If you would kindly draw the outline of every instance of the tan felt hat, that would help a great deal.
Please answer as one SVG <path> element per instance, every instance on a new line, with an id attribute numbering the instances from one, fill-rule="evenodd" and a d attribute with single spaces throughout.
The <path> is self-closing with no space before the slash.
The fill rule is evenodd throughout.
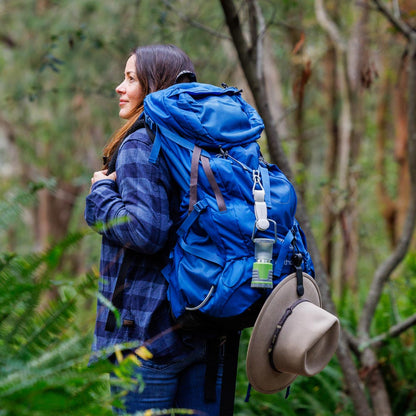
<path id="1" fill-rule="evenodd" d="M 311 376 L 321 371 L 329 362 L 336 350 L 338 343 L 340 327 L 338 318 L 322 308 L 322 302 L 319 289 L 314 279 L 307 274 L 303 273 L 304 293 L 300 298 L 297 293 L 297 282 L 296 273 L 288 276 L 275 287 L 262 308 L 253 329 L 248 348 L 246 364 L 247 376 L 253 388 L 262 393 L 270 394 L 284 389 L 290 385 L 298 375 Z"/>

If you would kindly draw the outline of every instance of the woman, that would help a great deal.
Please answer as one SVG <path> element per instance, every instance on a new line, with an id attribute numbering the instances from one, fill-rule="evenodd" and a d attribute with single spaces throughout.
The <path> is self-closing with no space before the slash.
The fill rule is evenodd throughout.
<path id="1" fill-rule="evenodd" d="M 91 191 L 86 201 L 85 219 L 89 225 L 112 224 L 101 228 L 102 246 L 100 265 L 100 292 L 120 310 L 121 326 L 117 324 L 115 316 L 102 301 L 98 304 L 93 351 L 97 353 L 115 344 L 129 342 L 144 344 L 154 356 L 151 360 L 142 361 L 142 366 L 137 368 L 137 377 L 141 377 L 145 386 L 143 392 L 129 392 L 124 398 L 127 413 L 154 408 L 183 408 L 196 409 L 210 415 L 218 414 L 222 372 L 221 363 L 216 378 L 216 398 L 206 403 L 204 399 L 204 380 L 206 367 L 206 340 L 199 336 L 181 333 L 171 320 L 166 294 L 168 286 L 160 271 L 166 263 L 174 235 L 175 190 L 163 158 L 155 165 L 148 162 L 152 144 L 140 116 L 143 110 L 143 100 L 147 94 L 166 88 L 177 82 L 194 80 L 194 67 L 188 56 L 180 49 L 171 45 L 153 45 L 137 48 L 127 60 L 123 81 L 116 89 L 119 99 L 119 116 L 127 121 L 115 134 L 104 150 L 105 161 L 104 170 L 93 173 Z"/>

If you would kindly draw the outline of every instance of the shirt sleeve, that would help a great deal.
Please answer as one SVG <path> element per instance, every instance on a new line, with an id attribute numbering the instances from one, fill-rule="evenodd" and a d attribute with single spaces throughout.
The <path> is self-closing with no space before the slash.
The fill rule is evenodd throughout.
<path id="1" fill-rule="evenodd" d="M 101 180 L 94 184 L 86 200 L 85 218 L 90 227 L 99 224 L 110 225 L 104 226 L 100 232 L 113 242 L 140 252 L 150 254 L 159 251 L 167 241 L 171 223 L 169 212 L 170 179 L 165 166 L 161 166 L 163 159 L 159 157 L 159 162 L 155 164 L 148 162 L 151 150 L 151 142 L 144 129 L 140 129 L 127 137 L 121 146 L 118 153 L 116 167 L 117 178 L 116 182 L 109 180 Z"/>

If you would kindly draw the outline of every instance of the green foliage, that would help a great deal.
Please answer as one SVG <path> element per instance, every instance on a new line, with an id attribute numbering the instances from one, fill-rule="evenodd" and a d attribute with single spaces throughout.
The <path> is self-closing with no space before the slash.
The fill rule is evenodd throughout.
<path id="1" fill-rule="evenodd" d="M 379 360 L 390 397 L 394 414 L 409 416 L 416 411 L 416 375 L 415 371 L 416 365 L 416 327 L 411 327 L 399 336 L 386 339 L 378 352 Z M 410 252 L 406 258 L 402 269 L 398 275 L 392 280 L 383 294 L 372 329 L 375 335 L 383 334 L 392 326 L 415 314 L 416 290 L 416 252 Z"/>
<path id="2" fill-rule="evenodd" d="M 410 327 L 398 337 L 386 337 L 376 350 L 377 356 L 391 402 L 393 414 L 410 416 L 414 414 L 416 407 L 416 375 L 414 370 L 416 366 L 416 327 Z M 391 327 L 403 321 L 407 318 L 415 314 L 416 290 L 416 252 L 410 252 L 407 256 L 403 265 L 386 287 L 383 293 L 374 318 L 371 330 L 371 335 L 375 339 L 386 334 Z M 357 328 L 359 316 L 358 311 L 354 304 L 354 294 L 347 290 L 339 307 L 339 313 L 342 318 L 341 323 L 344 328 L 354 334 Z M 363 301 L 368 289 L 362 286 L 360 295 Z"/>
<path id="3" fill-rule="evenodd" d="M 201 414 L 198 412 L 193 411 L 195 410 L 183 409 L 167 409 L 163 410 L 155 409 L 150 409 L 143 412 L 137 412 L 133 415 L 136 416 L 149 416 L 178 415 L 190 415 Z"/>
<path id="4" fill-rule="evenodd" d="M 37 192 L 42 189 L 52 189 L 55 185 L 55 179 L 43 179 L 29 183 L 25 189 L 15 188 L 5 192 L 4 198 L 0 200 L 0 211 L 2 214 L 0 217 L 0 230 L 5 230 L 9 225 L 21 220 L 22 214 L 24 209 L 33 206 L 37 198 Z"/>
<path id="5" fill-rule="evenodd" d="M 83 334 L 77 327 L 74 319 L 79 311 L 80 300 L 94 297 L 97 276 L 90 274 L 72 281 L 67 279 L 58 268 L 65 252 L 79 243 L 86 231 L 71 235 L 45 252 L 22 255 L 8 252 L 0 253 L 0 416 L 49 415 L 63 414 L 74 415 L 112 415 L 106 375 L 110 369 L 110 363 L 104 360 L 88 368 L 88 358 L 90 353 L 91 333 Z M 41 182 L 29 186 L 27 191 L 17 191 L 8 202 L 0 201 L 2 219 L 18 221 L 22 209 L 36 197 L 36 192 L 48 183 Z M 4 228 L 5 223 L 0 223 L 0 230 Z"/>
<path id="6" fill-rule="evenodd" d="M 91 336 L 79 334 L 74 326 L 74 316 L 77 312 L 78 299 L 92 295 L 96 282 L 96 276 L 88 275 L 75 285 L 71 294 L 59 295 L 58 287 L 64 283 L 52 281 L 56 267 L 63 252 L 82 238 L 82 234 L 71 236 L 45 253 L 22 256 L 10 253 L 2 253 L 0 262 L 0 416 L 47 415 L 65 414 L 72 415 L 111 415 L 110 399 L 105 394 L 108 384 L 106 373 L 109 371 L 109 363 L 101 362 L 92 367 L 87 366 L 91 340 Z"/>

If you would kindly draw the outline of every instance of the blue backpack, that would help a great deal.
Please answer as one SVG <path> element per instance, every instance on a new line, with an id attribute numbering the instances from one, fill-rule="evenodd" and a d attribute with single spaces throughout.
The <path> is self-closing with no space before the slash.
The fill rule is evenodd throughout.
<path id="1" fill-rule="evenodd" d="M 301 271 L 314 275 L 313 265 L 307 249 L 305 237 L 295 218 L 297 199 L 293 186 L 276 165 L 270 164 L 263 159 L 257 142 L 264 128 L 262 120 L 254 108 L 242 99 L 240 90 L 233 87 L 220 87 L 194 82 L 175 85 L 147 96 L 144 102 L 145 123 L 155 136 L 150 161 L 155 163 L 161 151 L 180 190 L 180 218 L 176 243 L 170 255 L 170 262 L 162 271 L 168 282 L 168 297 L 174 317 L 186 328 L 205 326 L 238 329 L 252 326 L 262 305 L 274 286 L 288 275 L 296 271 L 299 277 L 298 291 L 302 291 Z"/>

